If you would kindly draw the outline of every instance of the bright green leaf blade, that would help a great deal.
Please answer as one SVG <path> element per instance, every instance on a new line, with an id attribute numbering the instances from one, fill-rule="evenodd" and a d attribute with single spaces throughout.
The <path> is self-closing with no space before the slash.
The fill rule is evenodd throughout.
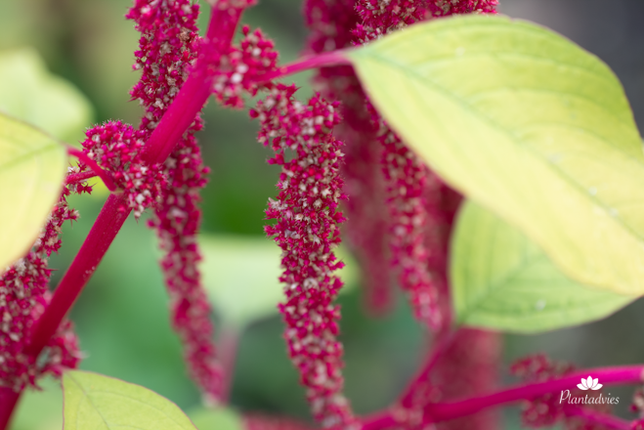
<path id="1" fill-rule="evenodd" d="M 52 208 L 58 200 L 66 170 L 67 158 L 65 147 L 46 134 L 22 122 L 0 114 L 0 203 L 0 244 L 0 271 L 23 256 L 32 245 Z"/>
<path id="2" fill-rule="evenodd" d="M 283 287 L 278 280 L 282 271 L 280 267 L 281 250 L 272 240 L 263 238 L 200 235 L 199 242 L 204 259 L 201 267 L 205 286 L 216 309 L 228 324 L 241 328 L 254 321 L 277 313 L 277 304 L 284 300 Z M 338 257 L 347 264 L 338 274 L 345 283 L 344 291 L 355 284 L 356 275 L 355 266 L 348 255 L 339 248 Z"/>
<path id="3" fill-rule="evenodd" d="M 69 82 L 59 77 L 52 75 L 47 69 L 44 62 L 37 52 L 31 49 L 21 49 L 0 52 L 0 110 L 41 128 L 56 137 L 64 141 L 75 142 L 83 138 L 84 128 L 90 125 L 93 114 L 91 105 L 85 96 Z"/>
<path id="4" fill-rule="evenodd" d="M 98 374 L 80 371 L 69 371 L 64 374 L 63 379 L 64 407 L 64 430 L 80 430 L 121 429 L 126 428 L 144 430 L 195 430 L 196 428 L 189 419 L 176 405 L 165 398 L 143 387 Z"/>
<path id="5" fill-rule="evenodd" d="M 528 333 L 546 331 L 588 322 L 605 317 L 633 301 L 635 297 L 624 296 L 612 292 L 588 288 L 567 278 L 536 245 L 517 229 L 509 225 L 489 211 L 471 202 L 466 202 L 460 211 L 451 249 L 451 278 L 456 320 L 458 324 L 489 328 L 506 331 Z"/>
<path id="6" fill-rule="evenodd" d="M 626 294 L 644 294 L 644 159 L 642 143 L 621 85 L 610 69 L 598 59 L 557 34 L 533 24 L 500 17 L 469 16 L 436 20 L 400 31 L 348 54 L 372 101 L 390 124 L 425 161 L 453 186 L 526 233 L 570 276 L 584 283 Z"/>
<path id="7" fill-rule="evenodd" d="M 228 408 L 206 409 L 208 408 L 199 408 L 190 412 L 189 416 L 196 427 L 200 430 L 244 430 L 244 427 L 242 419 L 237 412 Z"/>

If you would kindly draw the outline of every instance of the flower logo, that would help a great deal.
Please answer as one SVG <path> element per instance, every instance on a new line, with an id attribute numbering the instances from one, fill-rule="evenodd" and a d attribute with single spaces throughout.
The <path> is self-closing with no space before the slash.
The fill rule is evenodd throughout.
<path id="1" fill-rule="evenodd" d="M 587 379 L 582 378 L 580 384 L 577 384 L 577 387 L 582 390 L 587 390 L 591 389 L 593 390 L 597 390 L 601 389 L 603 385 L 598 383 L 598 378 L 593 379 L 590 375 Z"/>

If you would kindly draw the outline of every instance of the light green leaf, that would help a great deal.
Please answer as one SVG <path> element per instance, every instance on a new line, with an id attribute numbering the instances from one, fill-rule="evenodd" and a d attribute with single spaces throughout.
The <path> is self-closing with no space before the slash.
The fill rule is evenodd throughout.
<path id="1" fill-rule="evenodd" d="M 240 328 L 254 321 L 277 313 L 277 304 L 284 300 L 283 287 L 278 280 L 282 271 L 280 267 L 281 250 L 272 240 L 264 238 L 200 235 L 199 242 L 204 259 L 201 266 L 204 282 L 214 306 L 227 324 Z M 356 275 L 355 266 L 350 260 L 350 256 L 339 248 L 336 255 L 348 265 L 337 273 L 345 283 L 344 291 L 355 284 Z"/>
<path id="2" fill-rule="evenodd" d="M 67 158 L 65 147 L 48 135 L 22 122 L 0 114 L 0 203 L 0 267 L 0 271 L 23 256 L 33 244 L 48 215 L 59 198 L 62 185 L 66 170 Z"/>
<path id="3" fill-rule="evenodd" d="M 83 138 L 84 128 L 90 125 L 93 114 L 91 105 L 84 95 L 68 81 L 53 75 L 48 71 L 44 62 L 35 50 L 26 48 L 18 50 L 13 50 L 0 52 L 0 110 L 41 128 L 56 137 L 64 141 L 75 142 Z"/>
<path id="4" fill-rule="evenodd" d="M 635 297 L 624 296 L 611 292 L 588 288 L 567 278 L 536 245 L 517 229 L 504 222 L 491 212 L 472 202 L 466 202 L 460 212 L 452 244 L 451 259 L 451 277 L 456 319 L 457 323 L 506 331 L 527 333 L 545 331 L 588 322 L 605 317 L 633 301 Z"/>
<path id="5" fill-rule="evenodd" d="M 242 419 L 237 412 L 228 408 L 206 409 L 208 408 L 199 408 L 189 412 L 189 416 L 196 427 L 200 430 L 244 430 Z"/>
<path id="6" fill-rule="evenodd" d="M 451 185 L 522 230 L 533 240 L 570 276 L 584 283 L 626 294 L 644 294 L 644 159 L 641 140 L 621 84 L 605 64 L 563 37 L 536 25 L 503 17 L 467 16 L 442 19 L 410 27 L 347 54 L 377 109 L 409 145 Z"/>
<path id="7" fill-rule="evenodd" d="M 127 428 L 143 430 L 195 430 L 196 428 L 185 414 L 173 403 L 161 396 L 143 387 L 98 374 L 80 371 L 69 371 L 64 374 L 63 379 L 64 407 L 64 430 L 79 430 L 120 429 Z"/>

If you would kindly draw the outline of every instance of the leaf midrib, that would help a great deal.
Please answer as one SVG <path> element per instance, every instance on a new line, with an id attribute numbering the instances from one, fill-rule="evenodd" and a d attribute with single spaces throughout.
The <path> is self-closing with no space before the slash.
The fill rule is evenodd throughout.
<path id="1" fill-rule="evenodd" d="M 599 206 L 607 212 L 611 209 L 607 204 L 593 196 L 589 196 L 584 187 L 576 182 L 570 177 L 554 165 L 546 160 L 532 149 L 529 145 L 523 145 L 519 144 L 522 140 L 514 133 L 499 124 L 490 117 L 481 112 L 456 94 L 420 75 L 404 65 L 372 53 L 366 54 L 362 53 L 361 56 L 371 59 L 401 71 L 403 75 L 423 85 L 428 85 L 433 89 L 444 95 L 487 123 L 501 133 L 505 134 L 516 144 L 514 145 L 522 150 L 531 153 L 533 158 L 535 158 L 576 190 L 583 196 Z M 639 243 L 644 243 L 644 236 L 636 232 L 628 225 L 624 223 L 620 217 L 610 217 L 613 223 L 619 226 L 624 230 L 632 235 L 637 239 Z M 622 152 L 622 151 L 611 144 L 604 139 L 600 139 L 610 148 Z M 627 154 L 623 154 L 629 158 L 633 158 Z"/>

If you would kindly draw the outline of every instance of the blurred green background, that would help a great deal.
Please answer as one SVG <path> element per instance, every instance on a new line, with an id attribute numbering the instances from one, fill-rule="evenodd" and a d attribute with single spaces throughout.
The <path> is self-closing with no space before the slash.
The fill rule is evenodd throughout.
<path id="1" fill-rule="evenodd" d="M 177 339 L 169 327 L 166 296 L 156 260 L 155 239 L 142 218 L 138 223 L 129 219 L 72 312 L 86 357 L 81 367 L 145 386 L 176 402 L 183 409 L 199 406 L 199 394 L 186 376 Z M 70 81 L 86 95 L 93 107 L 93 123 L 116 118 L 137 125 L 140 114 L 138 103 L 129 102 L 128 90 L 139 77 L 131 68 L 138 38 L 132 23 L 123 18 L 130 0 L 0 0 L 0 52 L 21 47 L 34 47 L 52 72 Z M 204 196 L 204 232 L 263 240 L 263 212 L 268 197 L 275 195 L 278 170 L 264 163 L 270 153 L 255 141 L 256 127 L 245 111 L 223 110 L 211 102 L 203 113 L 207 128 L 199 136 L 206 163 L 213 169 Z M 501 12 L 542 23 L 568 36 L 606 61 L 623 81 L 641 128 L 644 118 L 644 3 L 640 0 L 504 0 Z M 359 288 L 354 288 L 339 299 L 343 311 L 342 337 L 346 350 L 346 392 L 359 414 L 383 407 L 395 399 L 415 369 L 423 350 L 422 334 L 401 299 L 393 314 L 382 320 L 371 320 L 363 314 Z M 286 357 L 280 318 L 272 314 L 253 324 L 241 336 L 230 403 L 242 410 L 286 414 L 308 419 L 303 389 L 298 385 L 296 372 Z M 545 351 L 554 358 L 574 361 L 583 367 L 644 362 L 643 305 L 639 301 L 600 323 L 533 336 L 506 335 L 505 363 L 532 352 Z M 295 59 L 303 46 L 306 34 L 300 12 L 300 3 L 287 0 L 264 0 L 247 12 L 243 20 L 253 27 L 259 26 L 274 39 L 284 62 Z M 54 276 L 54 286 L 78 249 L 103 203 L 104 196 L 71 200 L 81 212 L 81 221 L 64 229 L 64 245 L 59 255 L 52 258 L 51 266 L 60 269 Z M 44 394 L 29 397 L 23 405 L 14 429 L 60 429 L 59 395 L 53 383 Z M 622 399 L 619 412 L 627 417 L 629 390 L 614 390 Z M 309 94 L 306 84 L 309 75 L 296 76 L 301 98 Z M 507 411 L 508 428 L 517 428 L 516 408 Z M 207 20 L 207 7 L 203 7 L 201 29 Z M 351 283 L 357 284 L 356 276 L 350 276 Z M 39 414 L 29 413 L 37 406 Z"/>

